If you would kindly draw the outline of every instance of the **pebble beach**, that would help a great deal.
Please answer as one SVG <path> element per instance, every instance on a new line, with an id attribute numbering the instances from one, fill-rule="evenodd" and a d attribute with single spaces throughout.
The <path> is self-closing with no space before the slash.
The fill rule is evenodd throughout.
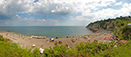
<path id="1" fill-rule="evenodd" d="M 110 37 L 114 34 L 112 32 L 108 31 L 101 30 L 93 33 L 91 34 L 86 35 L 86 34 L 82 36 L 69 36 L 68 38 L 64 37 L 58 38 L 57 40 L 54 36 L 54 42 L 51 42 L 47 43 L 47 39 L 48 40 L 52 37 L 47 37 L 39 39 L 34 38 L 30 38 L 31 36 L 21 34 L 12 32 L 4 31 L 0 30 L 0 35 L 4 37 L 3 38 L 11 40 L 11 42 L 17 43 L 20 47 L 24 48 L 29 49 L 34 45 L 36 46 L 34 47 L 41 48 L 46 48 L 53 47 L 56 45 L 53 43 L 57 42 L 57 45 L 62 45 L 58 43 L 60 42 L 58 41 L 62 41 L 63 46 L 64 45 L 69 44 L 67 45 L 71 48 L 75 48 L 78 44 L 82 42 L 86 43 L 93 42 L 95 40 L 97 40 L 99 42 L 104 42 L 109 43 L 112 41 L 108 39 L 102 39 L 105 37 Z"/>

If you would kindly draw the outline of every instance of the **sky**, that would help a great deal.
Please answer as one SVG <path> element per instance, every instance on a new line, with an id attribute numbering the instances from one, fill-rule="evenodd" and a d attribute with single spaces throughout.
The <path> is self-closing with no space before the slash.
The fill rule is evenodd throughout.
<path id="1" fill-rule="evenodd" d="M 127 16 L 131 15 L 131 0 L 0 0 L 0 26 L 85 26 L 92 22 L 100 20 L 102 20 L 110 18 L 115 18 L 121 16 Z"/>

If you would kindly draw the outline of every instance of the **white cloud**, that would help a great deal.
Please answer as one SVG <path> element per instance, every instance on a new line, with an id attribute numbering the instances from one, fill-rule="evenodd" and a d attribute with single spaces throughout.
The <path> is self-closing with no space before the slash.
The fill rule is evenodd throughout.
<path id="1" fill-rule="evenodd" d="M 130 13 L 131 11 L 131 2 L 130 4 L 124 3 L 123 7 L 120 9 L 120 14 L 118 15 L 123 16 L 131 15 Z"/>
<path id="2" fill-rule="evenodd" d="M 33 1 L 34 0 L 27 0 L 29 1 L 25 0 L 15 0 L 17 1 L 11 0 L 0 0 L 0 10 L 1 8 L 0 13 L 0 19 L 11 19 L 15 18 L 17 12 L 18 13 L 24 13 L 29 12 L 30 6 L 32 5 Z M 3 16 L 3 17 L 2 18 L 2 16 Z"/>
<path id="3" fill-rule="evenodd" d="M 110 4 L 117 2 L 114 0 L 96 0 L 98 1 L 94 0 L 82 0 L 84 1 L 78 0 L 39 0 L 38 2 L 34 3 L 34 7 L 33 5 L 32 8 L 31 12 L 38 14 L 47 15 L 47 14 L 50 15 L 66 15 L 70 14 L 74 12 L 82 12 L 83 13 L 86 9 L 89 10 L 87 9 L 94 10 L 98 10 L 97 6 L 98 8 L 100 6 L 101 7 L 105 6 L 105 7 L 109 5 L 110 6 L 112 5 Z"/>
<path id="4" fill-rule="evenodd" d="M 75 13 L 80 13 L 80 14 L 76 16 L 72 16 L 68 18 L 71 20 L 91 21 L 94 20 L 107 18 L 112 17 L 118 16 L 123 15 L 121 16 L 130 15 L 131 9 L 131 2 L 130 4 L 121 2 L 116 2 L 116 0 L 39 0 L 39 1 L 34 3 L 35 0 L 15 0 L 17 1 L 11 0 L 0 0 L 0 20 L 19 19 L 17 20 L 25 22 L 30 23 L 28 22 L 33 23 L 35 21 L 40 22 L 44 24 L 48 23 L 46 22 L 50 22 L 54 23 L 52 25 L 57 23 L 58 25 L 59 20 L 56 19 L 60 17 L 62 17 L 66 19 L 69 17 L 63 17 L 66 16 L 70 16 L 70 14 Z M 28 18 L 24 17 L 23 18 L 15 13 L 21 14 L 22 13 L 30 13 L 28 14 L 32 17 Z M 123 4 L 119 10 L 116 10 L 112 8 L 107 8 L 110 6 L 122 5 Z M 36 18 L 36 19 L 31 16 L 32 15 L 34 14 L 35 15 L 40 15 L 42 16 L 41 19 Z M 50 17 L 54 16 L 58 17 L 55 19 L 54 19 L 43 17 L 48 15 Z"/>
<path id="5" fill-rule="evenodd" d="M 6 14 L 5 16 L 11 16 L 9 17 L 17 15 L 15 14 L 17 13 L 29 13 L 29 12 L 37 14 L 44 15 L 44 16 L 47 15 L 56 15 L 56 16 L 58 15 L 63 16 L 68 15 L 74 12 L 79 12 L 84 13 L 86 9 L 87 10 L 98 10 L 97 6 L 98 7 L 99 6 L 103 6 L 112 5 L 110 4 L 115 2 L 115 0 L 96 0 L 98 1 L 94 0 L 82 0 L 84 1 L 78 0 L 39 0 L 38 2 L 34 3 L 35 0 L 16 0 L 18 1 L 10 0 L 5 1 L 7 0 L 1 0 L 0 3 L 1 6 L 0 7 L 1 11 L 0 12 L 3 12 L 3 15 Z"/>
<path id="6" fill-rule="evenodd" d="M 92 21 L 96 19 L 102 19 L 106 18 L 113 17 L 116 15 L 120 14 L 121 13 L 119 9 L 119 11 L 117 10 L 113 10 L 115 9 L 107 8 L 109 9 L 104 9 L 94 12 L 90 12 L 90 10 L 86 11 L 82 13 L 82 16 L 71 17 L 70 19 L 73 20 L 88 21 Z"/>
<path id="7" fill-rule="evenodd" d="M 122 2 L 119 2 L 114 5 L 122 5 Z"/>
<path id="8" fill-rule="evenodd" d="M 40 20 L 42 19 L 38 19 L 38 21 L 47 21 L 44 19 Z"/>

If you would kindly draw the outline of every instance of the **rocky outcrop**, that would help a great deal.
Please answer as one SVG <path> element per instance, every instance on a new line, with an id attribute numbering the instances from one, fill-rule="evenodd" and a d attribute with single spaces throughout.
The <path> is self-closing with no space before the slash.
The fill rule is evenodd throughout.
<path id="1" fill-rule="evenodd" d="M 109 20 L 105 20 L 97 21 L 93 23 L 91 23 L 87 26 L 85 27 L 88 28 L 92 31 L 95 32 L 101 30 L 106 30 L 111 31 L 115 28 L 116 24 L 116 21 L 113 19 L 107 19 Z"/>

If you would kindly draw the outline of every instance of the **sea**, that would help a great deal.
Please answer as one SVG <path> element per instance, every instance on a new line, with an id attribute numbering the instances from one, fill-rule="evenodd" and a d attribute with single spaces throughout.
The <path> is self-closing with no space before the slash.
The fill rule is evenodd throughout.
<path id="1" fill-rule="evenodd" d="M 13 32 L 22 34 L 31 36 L 32 35 L 40 36 L 53 37 L 57 37 L 55 36 L 61 37 L 72 36 L 76 36 L 87 35 L 92 33 L 94 32 L 90 31 L 87 27 L 86 29 L 86 26 L 0 26 L 0 30 Z"/>

